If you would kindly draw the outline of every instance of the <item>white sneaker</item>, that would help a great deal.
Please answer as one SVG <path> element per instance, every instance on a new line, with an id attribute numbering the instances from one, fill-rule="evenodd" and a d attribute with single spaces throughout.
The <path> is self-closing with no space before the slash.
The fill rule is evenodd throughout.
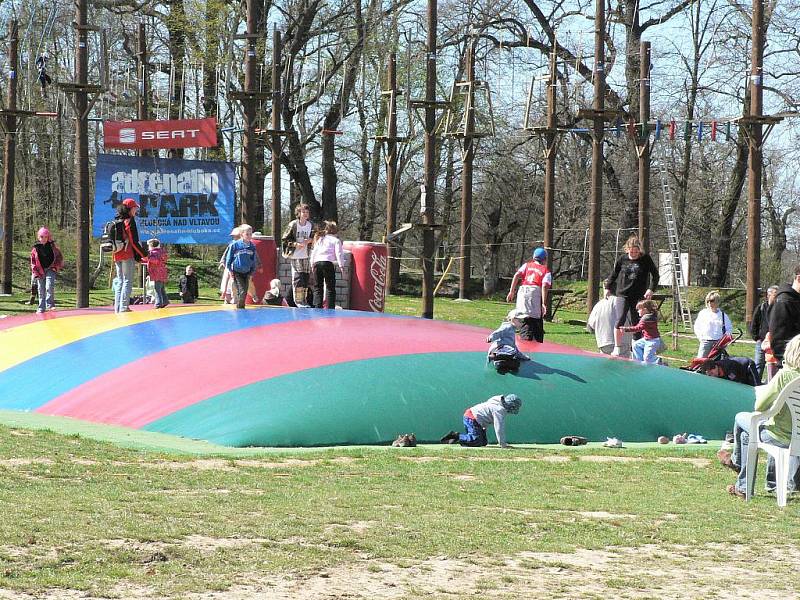
<path id="1" fill-rule="evenodd" d="M 621 348 L 617 346 L 615 346 L 611 353 L 611 356 L 620 356 L 621 354 Z"/>

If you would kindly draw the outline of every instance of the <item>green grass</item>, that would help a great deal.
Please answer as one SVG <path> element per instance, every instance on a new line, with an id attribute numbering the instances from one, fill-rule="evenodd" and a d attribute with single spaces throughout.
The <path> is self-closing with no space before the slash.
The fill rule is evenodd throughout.
<path id="1" fill-rule="evenodd" d="M 752 535 L 790 545 L 798 543 L 798 505 L 791 504 L 777 519 L 774 498 L 761 496 L 747 506 L 720 492 L 731 476 L 714 463 L 712 448 L 630 448 L 625 452 L 628 462 L 588 460 L 620 454 L 594 446 L 577 449 L 519 448 L 511 451 L 429 447 L 413 449 L 344 448 L 298 454 L 274 452 L 262 457 L 193 459 L 129 450 L 79 437 L 0 428 L 0 504 L 8 508 L 0 516 L 0 588 L 38 593 L 51 588 L 81 590 L 96 595 L 112 595 L 119 580 L 169 596 L 212 589 L 224 590 L 250 572 L 270 577 L 289 572 L 312 573 L 365 561 L 372 573 L 382 563 L 425 561 L 433 557 L 498 561 L 524 553 L 631 548 L 652 544 L 665 546 L 745 543 Z M 666 462 L 667 456 L 709 460 Z M 612 578 L 605 583 L 610 590 L 626 582 Z M 513 579 L 497 580 L 501 587 L 515 584 Z"/>

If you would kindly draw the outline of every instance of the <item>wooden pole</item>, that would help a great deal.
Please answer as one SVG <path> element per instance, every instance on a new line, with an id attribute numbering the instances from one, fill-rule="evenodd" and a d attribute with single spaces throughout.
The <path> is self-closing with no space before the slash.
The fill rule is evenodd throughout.
<path id="1" fill-rule="evenodd" d="M 433 226 L 434 222 L 436 147 L 436 90 L 437 82 L 436 63 L 437 41 L 437 0 L 428 0 L 427 23 L 425 116 L 424 171 L 424 189 L 425 205 L 422 214 L 423 236 L 423 247 L 422 268 L 423 272 L 422 291 L 422 317 L 432 319 L 434 299 L 434 261 L 435 243 Z"/>
<path id="2" fill-rule="evenodd" d="M 281 150 L 281 135 L 274 134 L 272 140 L 271 178 L 272 186 L 271 203 L 272 233 L 276 241 L 280 239 L 281 231 L 281 168 L 280 164 Z M 277 27 L 273 31 L 272 66 L 271 76 L 272 82 L 272 104 L 271 127 L 273 131 L 281 130 L 282 93 L 280 72 L 281 58 L 281 34 Z"/>
<path id="3" fill-rule="evenodd" d="M 650 249 L 650 151 L 649 130 L 650 108 L 650 62 L 651 44 L 647 40 L 640 44 L 640 96 L 639 117 L 643 130 L 640 136 L 640 144 L 638 148 L 639 192 L 639 208 L 638 217 L 639 235 L 643 253 L 649 253 Z"/>
<path id="4" fill-rule="evenodd" d="M 76 0 L 76 18 L 77 42 L 75 52 L 75 70 L 77 82 L 74 104 L 76 115 L 75 146 L 75 188 L 77 213 L 76 304 L 78 308 L 89 307 L 89 218 L 90 214 L 89 195 L 89 174 L 88 170 L 89 160 L 88 131 L 88 93 L 86 87 L 88 80 L 88 0 Z"/>
<path id="5" fill-rule="evenodd" d="M 3 261 L 2 272 L 2 280 L 0 284 L 0 293 L 7 295 L 12 295 L 14 218 L 14 192 L 17 119 L 13 111 L 17 110 L 18 40 L 18 21 L 13 19 L 10 23 L 8 97 L 8 107 L 9 113 L 5 120 L 4 161 L 3 200 L 2 223 L 3 227 L 2 250 Z"/>
<path id="6" fill-rule="evenodd" d="M 604 119 L 602 115 L 604 108 L 605 84 L 605 65 L 604 61 L 605 51 L 604 37 L 605 25 L 605 4 L 603 0 L 596 0 L 595 15 L 595 63 L 594 70 L 593 127 L 590 212 L 589 217 L 589 245 L 587 307 L 587 313 L 598 301 L 600 273 L 601 223 L 603 193 L 603 151 Z"/>
<path id="7" fill-rule="evenodd" d="M 468 299 L 468 286 L 471 262 L 470 257 L 472 233 L 473 169 L 476 142 L 474 138 L 475 128 L 475 114 L 474 110 L 475 96 L 474 90 L 475 82 L 475 58 L 476 42 L 474 38 L 467 47 L 466 66 L 466 79 L 468 83 L 468 97 L 466 101 L 466 114 L 462 156 L 462 191 L 460 241 L 459 286 L 459 299 Z"/>
<path id="8" fill-rule="evenodd" d="M 547 250 L 547 267 L 552 270 L 552 252 L 554 228 L 555 176 L 558 135 L 556 117 L 556 89 L 557 83 L 556 66 L 557 52 L 555 35 L 553 37 L 553 48 L 551 53 L 547 94 L 547 113 L 546 130 L 544 134 L 545 152 L 544 209 L 543 237 L 544 246 Z M 548 293 L 547 317 L 551 319 L 552 296 Z"/>
<path id="9" fill-rule="evenodd" d="M 387 236 L 397 229 L 397 220 L 398 210 L 396 197 L 398 160 L 397 149 L 397 90 L 396 53 L 392 52 L 389 57 L 387 72 L 388 100 L 387 114 L 388 120 L 386 155 L 386 165 L 387 171 L 386 176 L 387 196 L 386 200 L 387 214 Z M 390 257 L 389 264 L 388 293 L 395 293 L 399 280 L 400 264 L 397 258 L 398 247 L 394 240 L 389 240 L 389 253 Z"/>
<path id="10" fill-rule="evenodd" d="M 244 120 L 242 152 L 241 182 L 242 220 L 257 229 L 260 228 L 258 204 L 262 204 L 261 219 L 263 223 L 263 200 L 256 197 L 257 186 L 255 179 L 257 175 L 256 162 L 256 121 L 257 103 L 253 95 L 256 90 L 257 68 L 256 52 L 257 32 L 257 0 L 247 0 L 246 9 L 246 48 L 244 74 L 244 87 L 245 97 L 243 97 Z"/>
<path id="11" fill-rule="evenodd" d="M 751 66 L 750 89 L 751 93 L 750 114 L 752 118 L 749 135 L 748 200 L 747 268 L 746 277 L 746 308 L 745 319 L 749 328 L 759 300 L 761 236 L 761 218 L 762 153 L 763 133 L 761 119 L 763 115 L 763 57 L 764 43 L 763 0 L 753 0 Z"/>

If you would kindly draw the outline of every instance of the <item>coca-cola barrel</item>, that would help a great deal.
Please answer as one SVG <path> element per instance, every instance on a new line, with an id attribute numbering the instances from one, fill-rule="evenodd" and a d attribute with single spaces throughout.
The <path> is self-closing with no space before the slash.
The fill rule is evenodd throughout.
<path id="1" fill-rule="evenodd" d="M 248 304 L 253 304 L 253 294 L 258 299 L 259 303 L 263 300 L 264 294 L 270 289 L 270 281 L 277 277 L 277 250 L 275 241 L 273 237 L 259 234 L 254 234 L 252 240 L 255 245 L 261 264 L 262 268 L 254 273 L 251 279 L 247 301 Z"/>
<path id="2" fill-rule="evenodd" d="M 350 288 L 350 309 L 374 312 L 384 312 L 386 287 L 388 271 L 388 254 L 386 244 L 373 242 L 353 241 L 344 241 L 344 248 L 352 253 L 352 266 Z"/>

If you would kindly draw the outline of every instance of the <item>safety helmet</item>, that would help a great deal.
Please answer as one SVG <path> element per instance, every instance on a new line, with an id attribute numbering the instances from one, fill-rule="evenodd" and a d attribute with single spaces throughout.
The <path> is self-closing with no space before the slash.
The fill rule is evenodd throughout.
<path id="1" fill-rule="evenodd" d="M 512 414 L 517 414 L 521 408 L 522 402 L 520 398 L 514 394 L 509 394 L 501 397 L 501 403 L 504 409 L 508 412 Z"/>
<path id="2" fill-rule="evenodd" d="M 542 261 L 546 260 L 547 256 L 547 251 L 542 247 L 537 247 L 533 252 L 533 258 L 538 261 Z"/>

